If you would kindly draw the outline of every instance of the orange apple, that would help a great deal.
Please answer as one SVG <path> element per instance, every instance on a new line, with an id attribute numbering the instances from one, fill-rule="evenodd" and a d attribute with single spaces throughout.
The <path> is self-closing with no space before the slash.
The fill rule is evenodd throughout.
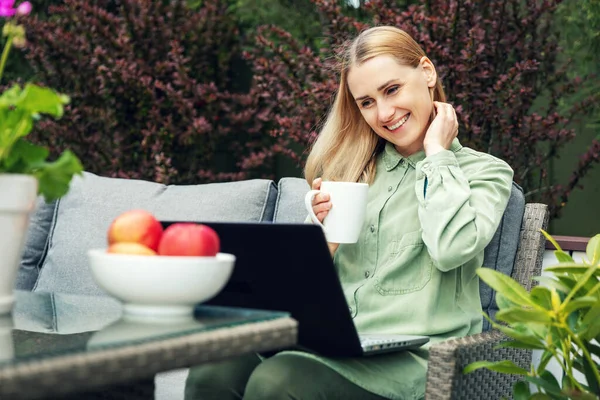
<path id="1" fill-rule="evenodd" d="M 130 210 L 116 217 L 111 224 L 108 230 L 108 241 L 109 245 L 120 242 L 137 243 L 156 251 L 161 237 L 163 233 L 163 228 L 160 222 L 150 213 L 144 210 Z"/>
<path id="2" fill-rule="evenodd" d="M 118 242 L 109 246 L 107 250 L 108 253 L 123 254 L 143 255 L 150 256 L 156 256 L 157 254 L 156 252 L 148 247 L 138 243 L 128 242 Z"/>
<path id="3" fill-rule="evenodd" d="M 163 234 L 158 247 L 158 254 L 165 256 L 214 256 L 220 251 L 220 241 L 216 232 L 211 228 L 205 225 L 192 223 L 176 223 L 166 228 Z"/>

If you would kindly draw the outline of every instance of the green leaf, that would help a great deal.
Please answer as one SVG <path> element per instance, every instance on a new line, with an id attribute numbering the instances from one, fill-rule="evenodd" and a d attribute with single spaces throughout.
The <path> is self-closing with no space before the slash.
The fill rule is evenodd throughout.
<path id="1" fill-rule="evenodd" d="M 551 299 L 551 293 L 549 289 L 545 287 L 540 286 L 536 286 L 531 290 L 530 295 L 531 299 L 538 305 L 548 310 L 553 310 Z"/>
<path id="2" fill-rule="evenodd" d="M 12 173 L 18 173 L 29 174 L 34 166 L 43 164 L 50 153 L 46 148 L 32 144 L 21 138 L 14 145 L 10 153 L 6 159 L 5 166 L 7 167 L 5 172 Z"/>
<path id="3" fill-rule="evenodd" d="M 80 174 L 83 170 L 81 163 L 74 154 L 69 151 L 65 151 L 54 163 L 46 163 L 41 167 L 33 172 L 38 179 L 39 185 L 39 193 L 43 195 L 48 203 L 53 200 L 61 197 L 67 193 L 71 179 L 76 174 Z"/>
<path id="4" fill-rule="evenodd" d="M 593 307 L 586 313 L 581 322 L 578 330 L 578 334 L 585 340 L 589 341 L 597 337 L 600 333 L 600 302 L 597 305 Z"/>
<path id="5" fill-rule="evenodd" d="M 540 375 L 541 378 L 549 384 L 556 389 L 560 391 L 561 390 L 560 385 L 558 381 L 554 375 L 549 371 L 545 370 Z"/>
<path id="6" fill-rule="evenodd" d="M 545 230 L 541 229 L 540 228 L 541 233 L 545 236 L 548 241 L 550 241 L 557 250 L 562 251 L 561 247 L 559 245 L 550 234 L 548 234 Z"/>
<path id="7" fill-rule="evenodd" d="M 516 400 L 528 400 L 531 394 L 529 386 L 526 382 L 522 381 L 519 381 L 514 385 L 513 390 L 513 399 Z"/>
<path id="8" fill-rule="evenodd" d="M 14 85 L 9 89 L 5 90 L 0 96 L 0 108 L 7 108 L 15 104 L 18 100 L 21 94 L 22 90 L 19 85 Z"/>
<path id="9" fill-rule="evenodd" d="M 584 365 L 583 371 L 587 381 L 588 385 L 592 392 L 596 393 L 600 393 L 600 382 L 598 382 L 594 373 L 594 369 L 597 370 L 599 366 L 590 363 L 586 357 L 582 357 L 583 367 Z"/>
<path id="10" fill-rule="evenodd" d="M 558 291 L 565 293 L 569 293 L 572 286 L 568 286 L 563 283 L 554 277 L 546 276 L 540 276 L 532 278 L 537 281 L 541 284 L 547 287 L 556 289 Z M 534 287 L 535 290 L 538 287 Z M 533 288 L 532 291 L 533 293 Z"/>
<path id="11" fill-rule="evenodd" d="M 588 259 L 592 265 L 598 265 L 600 262 L 600 234 L 597 234 L 589 240 L 586 249 L 586 254 Z"/>
<path id="12" fill-rule="evenodd" d="M 562 391 L 565 393 L 566 397 L 567 398 L 575 400 L 598 400 L 598 397 L 595 395 L 590 393 L 582 392 L 576 389 L 570 388 Z"/>
<path id="13" fill-rule="evenodd" d="M 525 343 L 518 341 L 506 341 L 499 344 L 494 347 L 495 349 L 504 348 L 530 349 L 537 349 L 541 350 L 545 349 L 544 345 L 540 343 L 533 344 Z"/>
<path id="14" fill-rule="evenodd" d="M 520 326 L 516 327 L 510 327 L 494 323 L 493 324 L 494 328 L 497 329 L 506 335 L 522 343 L 527 344 L 533 347 L 537 347 L 541 346 L 543 349 L 543 343 L 541 338 L 540 338 L 533 332 L 527 327 Z M 546 329 L 548 327 L 543 327 Z"/>
<path id="15" fill-rule="evenodd" d="M 528 399 L 531 400 L 551 400 L 554 398 L 544 393 L 541 393 L 537 392 L 539 393 L 535 393 Z"/>
<path id="16" fill-rule="evenodd" d="M 27 84 L 15 106 L 28 111 L 33 114 L 41 113 L 50 115 L 56 118 L 60 118 L 63 114 L 64 110 L 64 105 L 69 103 L 70 99 L 66 96 L 58 93 L 52 89 L 31 84 Z"/>
<path id="17" fill-rule="evenodd" d="M 489 268 L 478 268 L 477 273 L 482 280 L 498 293 L 502 293 L 506 298 L 514 303 L 522 305 L 534 305 L 533 301 L 531 300 L 528 292 L 517 282 L 508 276 L 504 274 Z"/>
<path id="18" fill-rule="evenodd" d="M 563 276 L 558 276 L 558 278 L 561 283 L 569 288 L 569 292 L 575 287 L 577 283 L 577 279 L 574 278 L 575 275 L 561 275 Z"/>
<path id="19" fill-rule="evenodd" d="M 29 134 L 33 126 L 33 122 L 31 116 L 26 110 L 14 109 L 12 110 L 3 110 L 0 114 L 0 153 L 4 159 L 5 155 L 10 152 L 13 145 L 18 139 Z"/>
<path id="20" fill-rule="evenodd" d="M 553 355 L 550 351 L 546 350 L 545 349 L 540 358 L 540 362 L 538 366 L 538 371 L 545 370 L 546 368 L 548 363 L 553 359 Z"/>
<path id="21" fill-rule="evenodd" d="M 599 358 L 600 358 L 600 346 L 588 342 L 586 345 L 586 346 L 591 354 L 593 354 Z"/>
<path id="22" fill-rule="evenodd" d="M 511 361 L 505 360 L 503 361 L 494 362 L 488 361 L 479 361 L 472 363 L 468 365 L 463 369 L 463 373 L 467 374 L 472 372 L 478 369 L 485 368 L 489 370 L 501 373 L 523 375 L 527 375 L 528 371 L 520 367 Z"/>
<path id="23" fill-rule="evenodd" d="M 564 311 L 567 315 L 573 312 L 582 308 L 591 307 L 598 303 L 598 298 L 591 296 L 582 297 L 569 301 L 564 309 Z"/>
<path id="24" fill-rule="evenodd" d="M 516 304 L 507 299 L 502 293 L 497 292 L 495 297 L 496 301 L 496 303 L 499 309 L 503 309 L 507 308 L 514 307 Z"/>
<path id="25" fill-rule="evenodd" d="M 559 263 L 568 262 L 574 262 L 573 258 L 567 253 L 561 250 L 556 250 L 554 253 L 556 258 Z"/>
<path id="26" fill-rule="evenodd" d="M 506 322 L 510 324 L 516 322 L 536 323 L 549 324 L 552 320 L 550 312 L 546 312 L 536 309 L 529 309 L 513 307 L 514 308 L 505 309 L 501 310 L 496 313 L 496 319 Z"/>
<path id="27" fill-rule="evenodd" d="M 546 271 L 556 273 L 566 273 L 580 275 L 585 274 L 591 267 L 588 265 L 576 263 L 564 263 L 554 266 L 550 266 L 545 268 Z M 600 275 L 600 270 L 596 269 L 594 273 L 596 275 Z M 480 268 L 478 271 L 485 269 L 486 268 Z"/>
<path id="28" fill-rule="evenodd" d="M 566 304 L 566 308 L 570 302 L 571 304 L 571 299 L 576 295 L 578 291 L 586 285 L 594 274 L 599 270 L 597 265 L 591 265 L 593 266 L 588 266 L 588 270 L 581 276 L 579 278 L 575 286 L 564 301 L 563 304 Z M 571 323 L 570 326 L 573 329 L 575 325 L 574 323 Z"/>
<path id="29" fill-rule="evenodd" d="M 556 380 L 552 381 L 549 381 L 541 377 L 525 376 L 524 379 L 542 388 L 549 394 L 559 399 L 563 399 L 566 397 L 562 393 L 561 389 Z"/>

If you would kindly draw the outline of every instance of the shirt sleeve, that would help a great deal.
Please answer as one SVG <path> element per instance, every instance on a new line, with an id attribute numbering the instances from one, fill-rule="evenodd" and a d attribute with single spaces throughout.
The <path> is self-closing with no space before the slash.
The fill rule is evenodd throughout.
<path id="1" fill-rule="evenodd" d="M 419 202 L 418 213 L 422 228 L 422 238 L 437 268 L 442 271 L 449 271 L 467 262 L 482 252 L 492 238 L 499 224 L 509 199 L 512 184 L 513 172 L 509 165 L 494 157 L 487 155 L 473 155 L 473 160 L 465 167 L 460 167 L 453 151 L 446 150 L 425 158 L 416 165 L 417 176 L 415 190 Z"/>

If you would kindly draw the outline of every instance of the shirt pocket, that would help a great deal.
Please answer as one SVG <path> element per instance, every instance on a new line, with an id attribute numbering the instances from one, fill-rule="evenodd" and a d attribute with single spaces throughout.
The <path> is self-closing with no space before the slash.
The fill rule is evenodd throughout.
<path id="1" fill-rule="evenodd" d="M 398 295 L 410 293 L 418 291 L 424 288 L 427 283 L 431 280 L 433 263 L 424 245 L 422 238 L 422 230 L 420 230 L 410 232 L 404 235 L 400 239 L 390 242 L 388 260 L 376 271 L 375 282 L 375 288 L 382 295 Z"/>

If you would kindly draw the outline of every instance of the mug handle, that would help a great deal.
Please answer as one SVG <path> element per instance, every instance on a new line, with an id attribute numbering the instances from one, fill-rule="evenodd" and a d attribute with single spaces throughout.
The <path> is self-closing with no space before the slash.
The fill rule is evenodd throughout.
<path id="1" fill-rule="evenodd" d="M 321 193 L 321 190 L 311 190 L 305 194 L 305 208 L 307 209 L 310 218 L 313 223 L 318 225 L 322 227 L 321 228 L 325 229 L 323 225 L 318 219 L 312 207 L 312 202 L 314 198 L 317 194 Z"/>

